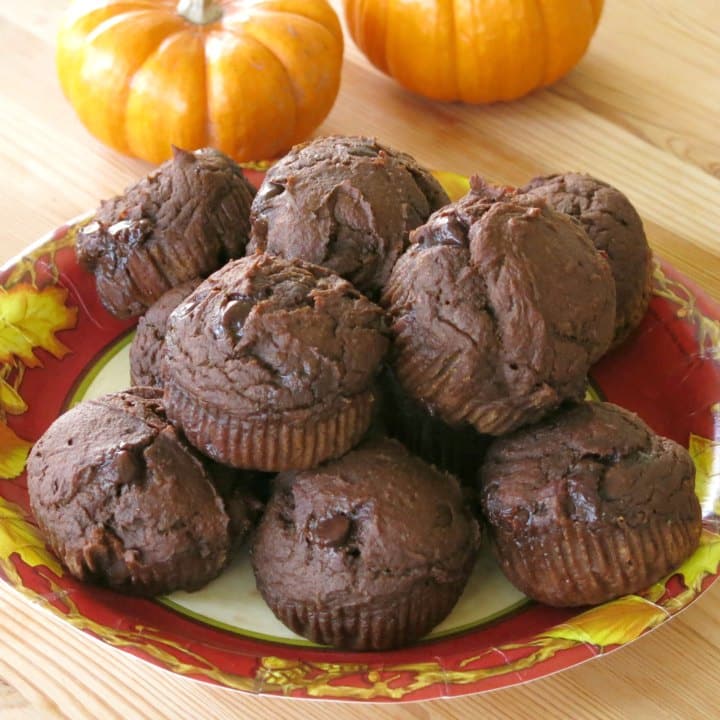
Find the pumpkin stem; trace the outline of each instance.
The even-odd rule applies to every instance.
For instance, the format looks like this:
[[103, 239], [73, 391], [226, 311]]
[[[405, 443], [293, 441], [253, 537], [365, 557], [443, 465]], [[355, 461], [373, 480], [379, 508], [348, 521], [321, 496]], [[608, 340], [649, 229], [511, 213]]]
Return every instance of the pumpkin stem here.
[[215, 0], [179, 0], [176, 9], [179, 14], [187, 20], [196, 24], [207, 24], [215, 22], [221, 18], [223, 13], [222, 9]]

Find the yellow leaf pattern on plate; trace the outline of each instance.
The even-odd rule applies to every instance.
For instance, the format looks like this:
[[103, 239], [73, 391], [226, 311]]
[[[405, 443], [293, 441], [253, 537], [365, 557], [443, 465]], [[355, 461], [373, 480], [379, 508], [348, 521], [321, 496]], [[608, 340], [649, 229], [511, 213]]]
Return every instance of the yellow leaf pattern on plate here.
[[455, 173], [443, 171], [434, 171], [432, 173], [445, 190], [452, 201], [455, 201], [467, 194], [470, 188], [470, 184], [467, 177]]
[[720, 449], [717, 443], [705, 438], [691, 434], [689, 444], [689, 451], [696, 466], [695, 490], [701, 504], [703, 517], [713, 514], [720, 516]]
[[571, 640], [578, 643], [587, 643], [600, 647], [625, 644], [635, 639], [647, 630], [663, 622], [668, 616], [668, 612], [657, 605], [636, 595], [629, 595], [591, 609], [577, 616], [570, 621], [557, 626], [542, 634], [547, 637]]
[[27, 411], [28, 407], [24, 400], [13, 386], [7, 382], [0, 376], [0, 411], [4, 411], [13, 415], [21, 414]]
[[720, 536], [707, 530], [703, 530], [699, 547], [680, 567], [676, 572], [683, 577], [685, 585], [692, 591], [697, 592], [701, 590], [702, 582], [707, 575], [716, 573], [720, 564]]
[[62, 576], [62, 569], [57, 561], [47, 548], [38, 530], [24, 519], [21, 508], [0, 498], [0, 565], [9, 577], [17, 573], [11, 561], [11, 556], [17, 553], [25, 564], [31, 567], [44, 566], [50, 569], [58, 576]]
[[56, 286], [50, 286], [39, 290], [33, 286], [25, 283], [21, 283], [6, 291], [0, 288], [0, 362], [11, 363], [16, 356], [28, 367], [36, 367], [42, 365], [33, 352], [33, 348], [38, 347], [45, 349], [57, 358], [61, 358], [70, 351], [55, 337], [55, 333], [75, 326], [77, 315], [77, 308], [66, 307], [67, 289]]
[[28, 453], [33, 444], [24, 440], [16, 435], [15, 432], [4, 423], [0, 421], [0, 478], [13, 478], [22, 473]]

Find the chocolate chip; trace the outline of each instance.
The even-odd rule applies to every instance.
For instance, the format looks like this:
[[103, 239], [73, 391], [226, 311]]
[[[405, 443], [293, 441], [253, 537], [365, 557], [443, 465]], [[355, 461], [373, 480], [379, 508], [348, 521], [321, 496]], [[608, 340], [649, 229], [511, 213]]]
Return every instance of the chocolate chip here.
[[313, 540], [322, 547], [337, 547], [343, 544], [349, 536], [352, 525], [352, 521], [345, 514], [338, 514], [329, 517], [318, 522], [312, 532]]
[[[132, 247], [140, 245], [144, 243], [152, 233], [153, 229], [153, 224], [146, 219], [134, 220], [125, 219], [114, 223], [107, 228], [107, 233], [118, 241], [125, 243], [128, 247]], [[112, 252], [111, 248], [107, 249]]]
[[425, 247], [431, 247], [437, 245], [454, 245], [462, 247], [467, 247], [467, 228], [459, 218], [453, 214], [439, 214], [433, 226], [423, 226], [412, 232], [412, 242], [423, 245]]
[[96, 221], [92, 221], [79, 229], [79, 234], [93, 234], [99, 232], [101, 229], [101, 225]]
[[231, 295], [222, 312], [221, 320], [222, 330], [224, 334], [236, 338], [242, 336], [244, 325], [247, 318], [256, 302], [251, 298], [243, 295]]

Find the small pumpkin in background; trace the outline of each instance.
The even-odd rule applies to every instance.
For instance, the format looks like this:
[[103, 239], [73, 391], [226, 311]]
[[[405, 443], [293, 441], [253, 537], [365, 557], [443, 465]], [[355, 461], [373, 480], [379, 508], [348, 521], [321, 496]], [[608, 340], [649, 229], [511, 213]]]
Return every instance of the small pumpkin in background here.
[[332, 108], [339, 86], [344, 40], [337, 16], [326, 0], [76, 0], [67, 11], [58, 36], [57, 65], [63, 91], [90, 132], [117, 150], [158, 164], [170, 157], [172, 145], [187, 148], [212, 146], [241, 161], [273, 158], [308, 136], [319, 125]]
[[344, 0], [345, 15], [350, 35], [372, 63], [410, 90], [433, 99], [474, 103], [486, 103], [516, 99], [535, 89], [553, 83], [572, 68], [584, 54], [600, 18], [604, 0]]

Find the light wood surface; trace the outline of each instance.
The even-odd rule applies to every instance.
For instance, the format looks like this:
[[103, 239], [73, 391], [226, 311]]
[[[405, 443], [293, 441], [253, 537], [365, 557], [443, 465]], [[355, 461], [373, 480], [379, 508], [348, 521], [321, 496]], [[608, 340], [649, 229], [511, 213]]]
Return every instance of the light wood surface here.
[[[371, 68], [348, 39], [342, 89], [334, 109], [319, 133], [372, 133], [389, 144], [412, 153], [425, 165], [469, 174], [477, 171], [497, 181], [516, 184], [542, 172], [571, 169], [590, 172], [622, 188], [641, 211], [654, 249], [720, 299], [720, 4], [715, 0], [606, 0], [605, 14], [587, 57], [569, 76], [554, 87], [512, 104], [486, 107], [434, 104], [409, 94]], [[54, 72], [54, 34], [65, 3], [61, 0], [0, 1], [0, 263], [61, 222], [96, 205], [99, 199], [119, 191], [150, 169], [145, 163], [121, 156], [101, 146], [85, 132], [62, 97]], [[4, 584], [0, 584], [0, 718], [276, 718], [367, 718], [369, 706], [334, 703], [309, 703], [244, 695], [179, 678], [93, 640], [33, 605]], [[530, 684], [480, 696], [410, 705], [376, 706], [370, 713], [377, 718], [561, 717], [582, 718], [710, 718], [720, 714], [720, 584], [716, 584], [701, 600], [667, 625], [612, 655]]]

